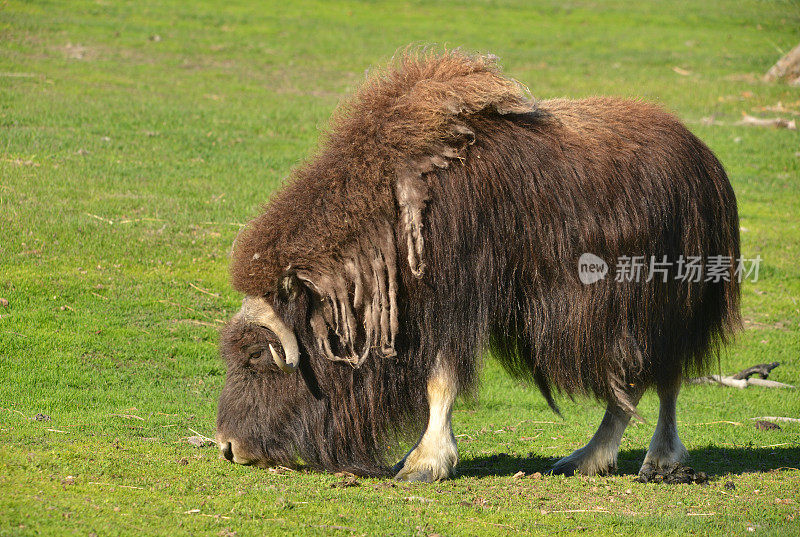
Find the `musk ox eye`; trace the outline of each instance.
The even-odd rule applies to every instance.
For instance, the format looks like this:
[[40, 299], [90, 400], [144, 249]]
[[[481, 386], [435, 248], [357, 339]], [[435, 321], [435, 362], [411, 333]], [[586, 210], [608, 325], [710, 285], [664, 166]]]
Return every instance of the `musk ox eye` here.
[[264, 348], [257, 348], [255, 349], [250, 349], [248, 356], [249, 361], [252, 363], [256, 363], [260, 361], [264, 352]]

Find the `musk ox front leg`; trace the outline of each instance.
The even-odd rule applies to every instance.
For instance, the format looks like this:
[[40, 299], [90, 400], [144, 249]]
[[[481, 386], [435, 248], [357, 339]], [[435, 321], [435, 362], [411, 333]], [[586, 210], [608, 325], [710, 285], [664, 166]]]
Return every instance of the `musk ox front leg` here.
[[427, 383], [429, 418], [426, 429], [416, 445], [394, 468], [396, 480], [431, 482], [442, 480], [451, 476], [458, 460], [457, 447], [451, 424], [452, 407], [457, 391], [453, 375], [439, 366]]
[[676, 420], [676, 402], [680, 387], [680, 379], [668, 386], [658, 386], [658, 393], [660, 402], [658, 422], [647, 453], [639, 473], [640, 476], [649, 478], [661, 468], [668, 468], [682, 461], [689, 454], [678, 435]]
[[[579, 473], [586, 475], [607, 475], [613, 473], [616, 469], [617, 456], [622, 436], [630, 420], [632, 415], [616, 404], [610, 403], [607, 407], [604, 417], [597, 431], [587, 445], [575, 451], [557, 462], [552, 469], [552, 474], [561, 474], [569, 476]], [[631, 402], [635, 405], [641, 397], [641, 391], [630, 395]]]

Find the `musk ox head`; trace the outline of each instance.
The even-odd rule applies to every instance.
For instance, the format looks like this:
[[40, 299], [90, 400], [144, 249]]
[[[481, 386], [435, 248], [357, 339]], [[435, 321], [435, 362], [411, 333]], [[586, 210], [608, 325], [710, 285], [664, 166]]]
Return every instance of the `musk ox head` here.
[[[403, 427], [419, 425], [424, 417], [426, 368], [398, 361], [397, 357], [369, 360], [360, 366], [343, 358], [331, 361], [318, 347], [309, 320], [314, 317], [315, 306], [324, 303], [317, 294], [293, 277], [294, 285], [289, 293], [280, 292], [245, 298], [241, 309], [228, 323], [221, 333], [221, 353], [227, 365], [227, 376], [218, 407], [216, 439], [223, 457], [234, 463], [266, 467], [279, 465], [291, 467], [301, 465], [315, 470], [348, 471], [364, 475], [382, 476], [390, 472], [385, 459], [393, 454], [386, 449]], [[342, 354], [342, 347], [332, 343], [328, 351]], [[331, 343], [339, 340], [332, 329], [329, 333]]]
[[217, 423], [217, 442], [224, 457], [234, 463], [266, 466], [287, 462], [288, 439], [285, 434], [286, 428], [291, 426], [292, 409], [302, 404], [302, 393], [291, 388], [298, 382], [293, 376], [299, 376], [300, 346], [293, 330], [281, 318], [275, 308], [276, 303], [285, 310], [295, 310], [299, 300], [296, 292], [244, 298], [241, 310], [228, 322], [221, 335], [221, 353], [227, 367], [226, 383], [219, 401]]

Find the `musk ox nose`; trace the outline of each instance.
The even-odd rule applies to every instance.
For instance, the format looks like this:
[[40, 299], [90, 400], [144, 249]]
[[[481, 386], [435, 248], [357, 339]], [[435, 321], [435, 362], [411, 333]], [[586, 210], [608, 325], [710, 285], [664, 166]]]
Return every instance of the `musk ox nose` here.
[[229, 461], [233, 462], [233, 452], [232, 447], [230, 442], [224, 442], [220, 444], [220, 449], [223, 456]]

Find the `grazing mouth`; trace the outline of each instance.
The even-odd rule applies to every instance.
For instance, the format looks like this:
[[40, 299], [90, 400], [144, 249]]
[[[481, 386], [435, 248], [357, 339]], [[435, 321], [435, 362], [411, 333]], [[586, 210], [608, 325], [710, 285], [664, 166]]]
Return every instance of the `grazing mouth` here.
[[216, 442], [220, 452], [220, 458], [223, 458], [230, 462], [241, 465], [248, 466], [253, 466], [265, 468], [275, 466], [268, 461], [262, 458], [258, 458], [250, 454], [244, 449], [240, 443], [233, 439], [224, 439], [218, 433]]

